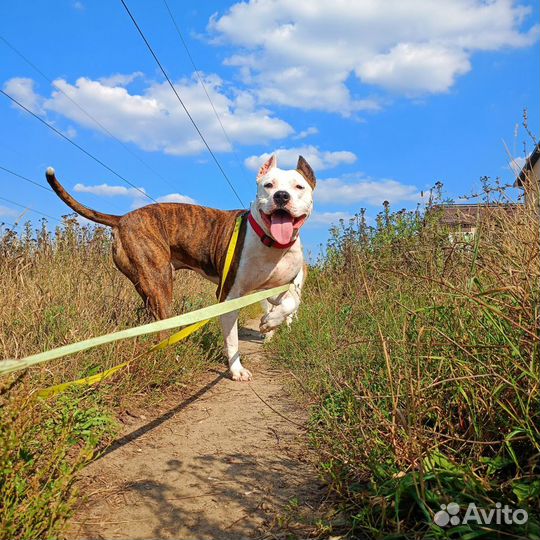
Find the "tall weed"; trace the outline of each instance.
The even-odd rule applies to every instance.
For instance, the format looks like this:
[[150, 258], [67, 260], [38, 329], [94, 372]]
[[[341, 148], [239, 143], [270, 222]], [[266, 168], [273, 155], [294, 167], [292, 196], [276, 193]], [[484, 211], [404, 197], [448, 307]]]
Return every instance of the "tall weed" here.
[[[502, 189], [492, 191], [475, 236], [457, 234], [441, 224], [438, 201], [433, 199], [425, 212], [392, 212], [386, 203], [373, 228], [367, 225], [364, 213], [334, 229], [325, 255], [310, 272], [297, 324], [276, 336], [270, 347], [280, 364], [291, 370], [303, 397], [308, 396], [312, 405], [310, 439], [319, 456], [321, 470], [343, 502], [349, 534], [380, 538], [488, 538], [507, 537], [540, 538], [538, 515], [540, 500], [540, 374], [539, 359], [540, 271], [538, 210], [535, 204], [508, 206]], [[465, 508], [471, 501], [483, 508], [496, 508], [496, 502], [529, 511], [527, 525], [456, 525], [443, 528], [433, 523], [434, 514], [451, 501]], [[503, 195], [493, 201], [495, 192]]]
[[[115, 377], [91, 389], [81, 387], [47, 400], [34, 398], [37, 389], [90, 375], [131, 359], [146, 351], [156, 338], [151, 336], [135, 340], [118, 342], [35, 367], [21, 374], [4, 377], [0, 383], [0, 539], [56, 538], [76, 499], [73, 487], [77, 471], [108, 443], [117, 427], [115, 415], [144, 399], [146, 406], [161, 399], [164, 393], [181, 389], [209, 364], [221, 357], [220, 341], [216, 339], [217, 325], [212, 324], [188, 340], [162, 352], [142, 356]], [[67, 216], [60, 227], [51, 232], [45, 220], [35, 230], [29, 221], [19, 235], [6, 228], [0, 239], [0, 358], [15, 358], [144, 323], [147, 316], [132, 284], [112, 265], [110, 232], [103, 227], [81, 226], [75, 218]], [[174, 313], [181, 313], [215, 302], [212, 287], [187, 271], [176, 279]]]

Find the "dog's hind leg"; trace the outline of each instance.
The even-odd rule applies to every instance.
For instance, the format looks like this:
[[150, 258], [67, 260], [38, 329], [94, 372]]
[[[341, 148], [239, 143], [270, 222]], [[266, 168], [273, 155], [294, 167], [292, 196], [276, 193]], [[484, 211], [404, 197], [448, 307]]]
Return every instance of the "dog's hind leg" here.
[[234, 311], [229, 313], [225, 314], [220, 317], [220, 321], [223, 334], [225, 341], [225, 353], [227, 357], [230, 371], [232, 379], [238, 381], [248, 381], [252, 379], [252, 375], [251, 372], [243, 367], [240, 360], [240, 356], [238, 346], [238, 327], [237, 323], [238, 319], [238, 311]]
[[[166, 319], [172, 316], [172, 298], [173, 282], [171, 270], [165, 268], [157, 272], [153, 270], [155, 278], [151, 281], [143, 278], [138, 280], [132, 279], [129, 275], [127, 276], [133, 283], [135, 288], [142, 300], [146, 309], [152, 318], [156, 320], [161, 320]], [[160, 337], [164, 337], [164, 334], [160, 333]]]
[[[173, 289], [173, 272], [170, 262], [170, 254], [167, 248], [149, 243], [139, 245], [138, 249], [124, 249], [121, 235], [115, 231], [113, 249], [113, 260], [120, 271], [132, 282], [152, 317], [159, 320], [171, 317]], [[135, 238], [126, 238], [126, 245], [131, 246], [138, 245]]]
[[172, 267], [168, 264], [161, 268], [152, 268], [150, 276], [143, 270], [138, 282], [135, 286], [143, 301], [146, 297], [146, 304], [147, 308], [153, 317], [158, 320], [162, 320], [171, 317], [172, 311], [173, 283]]

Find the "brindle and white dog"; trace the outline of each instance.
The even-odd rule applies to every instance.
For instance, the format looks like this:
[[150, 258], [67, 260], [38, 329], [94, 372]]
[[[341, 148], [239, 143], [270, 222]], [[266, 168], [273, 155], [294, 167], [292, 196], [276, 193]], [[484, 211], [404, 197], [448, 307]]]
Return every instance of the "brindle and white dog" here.
[[[93, 221], [113, 228], [113, 258], [117, 268], [130, 279], [152, 315], [159, 320], [171, 317], [174, 270], [189, 269], [196, 271], [215, 283], [219, 283], [229, 242], [236, 218], [245, 211], [223, 211], [195, 205], [172, 203], [151, 204], [120, 216], [100, 213], [85, 207], [68, 194], [58, 181], [53, 168], [48, 168], [46, 173], [47, 181], [59, 197], [76, 212]], [[276, 157], [272, 156], [261, 168], [257, 177], [257, 197], [241, 227], [235, 256], [220, 299], [226, 300], [289, 283], [294, 284], [287, 292], [269, 299], [267, 311], [260, 321], [260, 332], [270, 333], [284, 321], [288, 321], [298, 308], [305, 270], [299, 230], [311, 213], [316, 180], [313, 171], [305, 159], [300, 155], [296, 170], [282, 170], [277, 167]], [[237, 311], [221, 316], [221, 325], [225, 340], [225, 349], [232, 378], [240, 381], [251, 380], [252, 374], [241, 365], [238, 347]]]

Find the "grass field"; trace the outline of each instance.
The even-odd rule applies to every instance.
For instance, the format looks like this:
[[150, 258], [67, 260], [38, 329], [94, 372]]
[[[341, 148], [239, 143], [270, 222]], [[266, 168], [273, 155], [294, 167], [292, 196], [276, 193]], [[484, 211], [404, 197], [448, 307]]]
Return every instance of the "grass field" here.
[[[474, 238], [449, 241], [448, 230], [439, 224], [439, 211], [392, 213], [387, 206], [379, 215], [375, 227], [368, 227], [362, 215], [334, 230], [326, 255], [310, 270], [298, 321], [289, 332], [281, 332], [269, 346], [277, 362], [292, 373], [299, 396], [311, 407], [310, 441], [318, 456], [319, 467], [340, 502], [325, 529], [368, 538], [540, 538], [539, 514], [540, 494], [540, 376], [539, 357], [540, 275], [538, 209], [521, 206], [514, 213], [498, 212], [482, 222]], [[497, 503], [529, 511], [528, 524], [480, 525], [473, 523], [442, 527], [433, 524], [434, 514], [449, 502], [495, 509]], [[487, 190], [489, 196], [505, 203], [504, 194]]]
[[[362, 215], [334, 229], [326, 253], [309, 271], [298, 322], [278, 333], [267, 349], [277, 364], [291, 372], [298, 398], [311, 408], [309, 435], [321, 472], [335, 495], [327, 518], [313, 527], [313, 534], [376, 538], [540, 538], [539, 514], [540, 398], [539, 338], [540, 274], [538, 213], [523, 205], [512, 213], [496, 213], [482, 222], [475, 237], [449, 240], [448, 231], [440, 225], [437, 210], [393, 213], [387, 205], [370, 228]], [[75, 474], [118, 433], [118, 414], [142, 401], [146, 407], [181, 389], [202, 370], [221, 359], [221, 340], [215, 322], [173, 349], [141, 358], [128, 371], [92, 389], [77, 388], [48, 400], [35, 399], [36, 389], [93, 374], [146, 351], [153, 338], [119, 342], [46, 364], [0, 380], [0, 539], [57, 538], [76, 501]], [[146, 316], [131, 284], [111, 264], [109, 232], [102, 227], [85, 227], [68, 217], [52, 234], [44, 221], [36, 231], [29, 222], [21, 235], [6, 230], [0, 239], [0, 358], [18, 357], [142, 323]], [[527, 510], [530, 518], [525, 525], [482, 526], [471, 523], [442, 528], [433, 523], [434, 514], [449, 502], [493, 508], [497, 503]], [[214, 303], [213, 287], [189, 272], [176, 279], [175, 314]]]

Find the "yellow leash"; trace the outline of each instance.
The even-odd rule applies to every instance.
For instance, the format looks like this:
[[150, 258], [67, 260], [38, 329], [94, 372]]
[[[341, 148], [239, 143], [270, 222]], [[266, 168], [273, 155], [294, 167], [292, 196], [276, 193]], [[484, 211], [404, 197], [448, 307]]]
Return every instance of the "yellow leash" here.
[[[207, 319], [188, 326], [155, 345], [146, 351], [134, 358], [97, 374], [72, 381], [56, 385], [41, 390], [36, 394], [40, 397], [49, 397], [61, 393], [71, 386], [78, 385], [84, 385], [88, 386], [96, 384], [111, 377], [112, 375], [131, 364], [135, 360], [148, 353], [158, 350], [162, 350], [179, 342], [206, 325], [212, 319]], [[218, 301], [223, 301], [222, 295], [224, 287], [235, 253], [241, 225], [245, 214], [243, 214], [236, 218], [234, 229], [228, 245], [224, 266], [219, 288]]]

